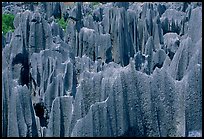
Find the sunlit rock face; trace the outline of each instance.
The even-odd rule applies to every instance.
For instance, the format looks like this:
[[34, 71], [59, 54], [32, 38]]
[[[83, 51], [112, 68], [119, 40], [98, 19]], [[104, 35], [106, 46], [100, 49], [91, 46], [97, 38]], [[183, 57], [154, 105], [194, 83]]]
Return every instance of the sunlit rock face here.
[[[128, 137], [202, 137], [202, 3], [196, 2], [126, 2], [104, 2], [100, 3], [66, 2], [2, 2], [2, 12], [15, 14], [15, 18], [13, 23], [15, 28], [14, 32], [8, 32], [4, 37], [2, 33], [2, 137], [9, 137]], [[66, 22], [66, 28], [62, 28], [58, 18], [64, 18]]]

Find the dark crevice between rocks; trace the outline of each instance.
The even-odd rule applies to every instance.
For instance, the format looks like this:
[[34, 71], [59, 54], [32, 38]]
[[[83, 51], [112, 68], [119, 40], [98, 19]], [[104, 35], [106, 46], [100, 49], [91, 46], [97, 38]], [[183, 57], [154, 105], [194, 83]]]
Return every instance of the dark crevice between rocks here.
[[42, 102], [34, 104], [34, 108], [36, 116], [39, 117], [40, 122], [40, 126], [43, 127], [47, 127], [48, 123], [48, 119], [49, 119], [47, 111], [47, 109], [44, 104], [45, 103]]
[[46, 40], [45, 31], [46, 33], [43, 21], [42, 23], [42, 35], [43, 33], [42, 37], [43, 39], [42, 43], [42, 47], [41, 47], [44, 51], [46, 47]]
[[38, 67], [37, 68], [37, 86], [40, 87], [41, 79]]
[[122, 135], [118, 137], [144, 137], [144, 135], [137, 126], [133, 127], [129, 127], [127, 131], [124, 131], [126, 132]]
[[[29, 44], [29, 37], [30, 31], [29, 18], [27, 18], [26, 23], [26, 35], [25, 33], [26, 37], [26, 41], [25, 39], [26, 43], [26, 47], [28, 48]], [[24, 39], [23, 38], [23, 40], [24, 40]]]
[[[111, 130], [108, 130], [110, 134], [110, 136], [113, 136], [113, 129], [112, 124], [108, 124], [108, 127], [110, 128], [107, 128]], [[111, 123], [111, 121], [109, 109], [107, 109], [107, 117], [108, 121], [107, 119], [108, 123]]]
[[175, 54], [176, 53], [174, 53], [170, 51], [169, 51], [168, 55], [171, 60], [172, 60]]
[[20, 82], [19, 84], [23, 86], [24, 85], [26, 84], [29, 89], [30, 76], [29, 75], [29, 68], [30, 68], [28, 60], [29, 53], [25, 50], [25, 47], [23, 50], [23, 53], [19, 53], [13, 58], [12, 62], [12, 66], [13, 66], [17, 64], [21, 64], [22, 65], [20, 73]]
[[73, 96], [74, 100], [75, 98], [77, 88], [76, 90], [76, 88], [78, 84], [77, 77], [75, 69], [75, 67], [73, 67], [73, 79], [72, 90], [70, 95]]
[[158, 63], [154, 65], [153, 70], [154, 71], [156, 67], [161, 68], [162, 68], [163, 64], [163, 62], [160, 64]]
[[63, 115], [63, 109], [61, 108], [63, 104], [61, 100], [60, 102], [60, 137], [64, 137], [65, 135], [65, 129], [64, 125], [65, 121]]
[[112, 58], [112, 47], [111, 47], [107, 49], [106, 54], [106, 59], [105, 63], [107, 63], [107, 64], [112, 61], [113, 61]]
[[93, 52], [93, 61], [97, 60], [96, 59], [96, 55], [94, 50]]

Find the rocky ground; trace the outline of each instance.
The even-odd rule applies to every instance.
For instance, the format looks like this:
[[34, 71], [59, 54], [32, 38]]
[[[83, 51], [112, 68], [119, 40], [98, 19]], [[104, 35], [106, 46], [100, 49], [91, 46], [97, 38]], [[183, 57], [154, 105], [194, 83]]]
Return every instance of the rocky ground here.
[[[15, 15], [14, 24], [15, 30], [2, 36], [2, 137], [42, 137], [99, 136], [136, 136], [155, 137], [180, 136], [184, 137], [191, 136], [202, 136], [202, 3], [192, 2], [180, 2], [175, 3], [169, 2], [158, 3], [134, 2], [85, 3], [77, 2], [73, 3], [53, 2], [2, 2], [2, 13], [10, 13]], [[54, 19], [63, 17], [68, 23], [64, 30]]]

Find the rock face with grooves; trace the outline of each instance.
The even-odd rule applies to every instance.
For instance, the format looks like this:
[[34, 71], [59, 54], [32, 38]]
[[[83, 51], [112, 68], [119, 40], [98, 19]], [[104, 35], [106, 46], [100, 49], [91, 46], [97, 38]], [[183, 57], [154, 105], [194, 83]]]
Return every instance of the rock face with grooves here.
[[51, 25], [52, 31], [52, 36], [56, 36], [59, 35], [62, 40], [64, 37], [64, 33], [62, 29], [59, 25], [54, 22], [53, 21]]
[[25, 137], [25, 136], [30, 137], [37, 137], [38, 135], [36, 123], [36, 120], [34, 116], [34, 110], [32, 106], [31, 98], [28, 91], [29, 91], [26, 86], [18, 86], [14, 88], [13, 93], [12, 95], [11, 93], [9, 108], [10, 108], [8, 112], [10, 113], [8, 117], [8, 136], [12, 136]]
[[181, 27], [181, 22], [184, 21], [185, 15], [185, 13], [181, 11], [177, 11], [176, 9], [168, 9], [162, 14], [161, 19], [161, 21], [163, 25], [164, 34], [168, 32], [176, 32], [178, 34], [180, 33]]
[[[185, 2], [181, 3], [159, 2], [107, 2], [92, 3], [78, 2], [36, 2], [32, 3], [22, 2], [2, 2], [2, 13], [15, 13], [14, 24], [14, 32], [9, 31], [6, 35], [2, 34], [2, 137], [9, 137], [107, 137], [127, 137], [131, 136], [138, 137], [175, 137], [202, 136], [202, 24], [202, 2]], [[65, 19], [66, 29], [62, 29], [61, 24], [56, 22], [62, 17]]]
[[[192, 10], [189, 22], [189, 26], [188, 33], [190, 37], [191, 37], [193, 42], [197, 42], [201, 37], [202, 39], [202, 24], [201, 26], [202, 22], [202, 8], [196, 7], [198, 8], [196, 8]], [[196, 23], [198, 24], [193, 24]]]
[[69, 130], [72, 116], [73, 112], [73, 107], [72, 103], [73, 99], [72, 97], [64, 96], [60, 97], [56, 97], [54, 101], [53, 102], [51, 111], [50, 116], [50, 121], [48, 125], [48, 128], [46, 132], [46, 136], [49, 137], [68, 137], [69, 135]]

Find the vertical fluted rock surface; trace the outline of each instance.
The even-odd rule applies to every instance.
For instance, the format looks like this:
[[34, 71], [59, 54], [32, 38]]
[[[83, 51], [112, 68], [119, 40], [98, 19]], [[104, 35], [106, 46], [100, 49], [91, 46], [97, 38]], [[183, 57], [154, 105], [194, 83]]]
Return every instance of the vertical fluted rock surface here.
[[[177, 137], [202, 136], [202, 23], [202, 3], [190, 2], [177, 3], [137, 2], [110, 2], [106, 3], [64, 2], [38, 2], [34, 3], [16, 2], [3, 3], [3, 13], [16, 13], [13, 24], [15, 28], [14, 32], [8, 32], [2, 39], [2, 137], [9, 137], [102, 137], [111, 136], [115, 137], [122, 136], [151, 137]], [[62, 29], [59, 18], [65, 18], [66, 29]], [[17, 8], [14, 10], [8, 9]]]

